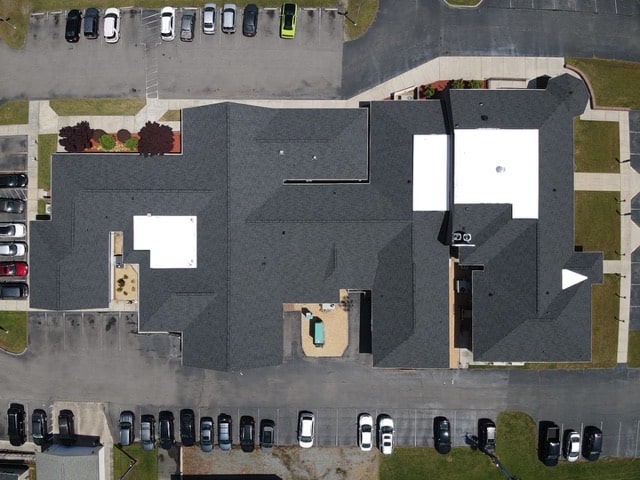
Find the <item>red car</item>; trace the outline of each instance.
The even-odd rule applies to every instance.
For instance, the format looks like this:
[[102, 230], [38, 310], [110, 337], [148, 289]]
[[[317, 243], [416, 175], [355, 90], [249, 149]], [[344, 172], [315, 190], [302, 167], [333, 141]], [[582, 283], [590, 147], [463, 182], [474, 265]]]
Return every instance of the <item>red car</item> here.
[[0, 262], [0, 276], [26, 276], [28, 272], [28, 265], [26, 262], [18, 261], [16, 262]]

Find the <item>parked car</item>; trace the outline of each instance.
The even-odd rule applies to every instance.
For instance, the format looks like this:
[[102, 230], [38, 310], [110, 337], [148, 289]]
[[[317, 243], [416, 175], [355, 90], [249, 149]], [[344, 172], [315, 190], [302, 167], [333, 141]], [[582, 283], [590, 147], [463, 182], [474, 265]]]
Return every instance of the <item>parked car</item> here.
[[3, 224], [0, 224], [0, 238], [21, 238], [25, 237], [26, 233], [26, 225], [19, 223], [7, 223]]
[[284, 3], [281, 8], [280, 31], [280, 37], [284, 39], [293, 39], [296, 33], [297, 11], [297, 5], [294, 3]]
[[213, 450], [214, 438], [214, 434], [213, 430], [214, 426], [212, 417], [207, 416], [201, 417], [200, 424], [200, 443], [202, 451], [209, 452]]
[[161, 448], [169, 450], [173, 446], [175, 442], [174, 429], [174, 417], [172, 411], [161, 411], [159, 415], [159, 419], [160, 443]]
[[67, 42], [74, 43], [79, 41], [79, 37], [81, 25], [81, 15], [80, 11], [76, 9], [73, 9], [68, 12], [66, 20], [65, 33], [65, 39]]
[[96, 39], [99, 35], [99, 19], [100, 17], [98, 9], [94, 8], [86, 8], [84, 16], [84, 27], [83, 31], [85, 38]]
[[391, 417], [387, 414], [383, 414], [378, 417], [377, 426], [378, 424], [378, 447], [382, 454], [388, 455], [393, 452], [394, 442], [394, 423]]
[[0, 298], [5, 299], [19, 299], [28, 297], [29, 291], [28, 285], [23, 282], [17, 282], [13, 283], [6, 282], [8, 283], [0, 283]]
[[194, 37], [194, 33], [196, 16], [196, 10], [185, 10], [182, 16], [181, 23], [180, 40], [186, 42], [192, 42]]
[[446, 417], [442, 416], [436, 416], [433, 421], [434, 448], [441, 454], [448, 454], [451, 450], [451, 432], [450, 423]]
[[486, 418], [482, 418], [478, 420], [478, 448], [481, 450], [491, 454], [495, 452], [496, 444], [496, 428], [495, 423], [490, 419]]
[[303, 448], [309, 448], [313, 446], [314, 440], [315, 419], [313, 413], [308, 411], [302, 411], [299, 413], [298, 432], [298, 438], [299, 446]]
[[275, 441], [275, 421], [268, 419], [263, 419], [260, 423], [260, 446], [262, 450], [267, 452], [271, 451]]
[[215, 3], [206, 3], [203, 9], [202, 18], [202, 26], [204, 34], [214, 34], [216, 30], [216, 13], [217, 7]]
[[546, 466], [552, 467], [557, 465], [560, 455], [560, 429], [553, 421], [539, 421], [538, 448], [538, 458]]
[[135, 440], [134, 426], [135, 424], [135, 416], [133, 412], [128, 410], [121, 412], [119, 424], [120, 428], [120, 444], [123, 446], [127, 446], [132, 444]]
[[602, 432], [598, 427], [592, 426], [586, 426], [584, 429], [582, 441], [582, 454], [584, 458], [590, 461], [597, 461], [602, 451]]
[[23, 213], [25, 206], [25, 201], [20, 199], [8, 198], [0, 198], [0, 212], [9, 213]]
[[164, 41], [170, 41], [174, 40], [175, 36], [175, 8], [168, 6], [161, 9], [161, 39]]
[[361, 413], [358, 418], [358, 444], [362, 451], [369, 451], [372, 449], [373, 439], [373, 419], [371, 415], [367, 413]]
[[226, 451], [231, 450], [232, 444], [232, 418], [228, 415], [222, 412], [218, 417], [218, 442], [221, 450]]
[[60, 443], [67, 446], [72, 445], [76, 442], [77, 438], [75, 431], [75, 421], [73, 411], [66, 409], [60, 411], [58, 418], [59, 430], [59, 437]]
[[0, 174], [0, 188], [22, 188], [28, 186], [28, 175], [21, 173], [10, 173], [8, 174]]
[[120, 38], [120, 10], [117, 8], [107, 8], [105, 12], [103, 30], [103, 35], [106, 43], [117, 43]]
[[232, 34], [236, 32], [236, 20], [237, 8], [235, 4], [224, 4], [222, 12], [222, 33]]
[[580, 453], [580, 435], [577, 431], [570, 429], [564, 431], [562, 454], [569, 462], [574, 462], [578, 460]]
[[244, 8], [243, 21], [243, 35], [248, 37], [252, 37], [256, 35], [257, 31], [259, 10], [256, 4], [249, 4]]
[[242, 416], [240, 420], [240, 441], [241, 447], [243, 452], [249, 453], [254, 451], [255, 439], [255, 422], [253, 417], [249, 416]]
[[0, 256], [25, 256], [27, 249], [27, 245], [23, 242], [13, 242], [11, 243], [0, 243]]
[[48, 424], [46, 411], [42, 409], [35, 409], [32, 414], [31, 433], [32, 433], [33, 441], [36, 445], [42, 446], [49, 442], [51, 438], [48, 428]]
[[28, 272], [28, 264], [23, 261], [18, 261], [16, 262], [0, 262], [0, 276], [26, 276]]
[[8, 434], [11, 445], [16, 446], [20, 446], [24, 444], [26, 440], [25, 427], [25, 410], [23, 405], [18, 403], [11, 403], [7, 412], [8, 418]]
[[195, 443], [195, 415], [193, 409], [180, 409], [180, 432], [181, 442], [183, 446], [193, 446]]
[[142, 449], [146, 451], [151, 451], [155, 449], [155, 417], [149, 414], [141, 415], [141, 427], [140, 431], [141, 439]]

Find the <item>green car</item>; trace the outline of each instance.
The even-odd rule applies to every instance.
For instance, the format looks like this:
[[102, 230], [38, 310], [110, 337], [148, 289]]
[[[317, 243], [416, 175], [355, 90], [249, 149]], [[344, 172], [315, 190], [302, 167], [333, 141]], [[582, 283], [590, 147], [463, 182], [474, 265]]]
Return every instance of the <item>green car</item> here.
[[294, 39], [296, 32], [297, 6], [295, 3], [286, 3], [282, 5], [281, 10], [280, 37], [286, 39]]

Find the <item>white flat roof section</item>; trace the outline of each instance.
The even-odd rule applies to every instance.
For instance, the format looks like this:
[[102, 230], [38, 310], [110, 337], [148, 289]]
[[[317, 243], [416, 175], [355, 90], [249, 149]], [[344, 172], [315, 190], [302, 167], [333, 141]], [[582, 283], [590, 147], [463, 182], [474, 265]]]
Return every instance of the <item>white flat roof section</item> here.
[[197, 216], [161, 216], [145, 215], [133, 217], [134, 235], [134, 250], [150, 250], [150, 269], [161, 269], [197, 268]]
[[414, 135], [413, 140], [413, 211], [447, 211], [449, 207], [449, 135], [439, 134], [433, 135]]
[[456, 129], [454, 134], [455, 150], [454, 195], [454, 204], [512, 204], [512, 218], [531, 219], [538, 219], [539, 193], [539, 153], [538, 130], [532, 129]]

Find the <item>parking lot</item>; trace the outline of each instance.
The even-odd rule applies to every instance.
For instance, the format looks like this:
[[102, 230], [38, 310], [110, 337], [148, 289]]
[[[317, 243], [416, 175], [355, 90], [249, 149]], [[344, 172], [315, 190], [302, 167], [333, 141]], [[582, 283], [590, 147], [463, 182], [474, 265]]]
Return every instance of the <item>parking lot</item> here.
[[[279, 38], [279, 9], [260, 9], [257, 36], [250, 38], [242, 36], [242, 12], [238, 12], [236, 34], [224, 34], [219, 31], [220, 21], [218, 17], [218, 31], [213, 35], [202, 35], [201, 12], [198, 8], [194, 42], [186, 43], [176, 39], [171, 42], [162, 42], [160, 36], [160, 9], [121, 9], [121, 38], [117, 44], [105, 44], [103, 37], [93, 40], [82, 38], [75, 44], [67, 43], [64, 38], [66, 12], [42, 12], [32, 16], [26, 48], [20, 51], [13, 51], [2, 45], [3, 69], [7, 73], [9, 89], [4, 95], [11, 97], [22, 95], [31, 98], [86, 97], [122, 97], [143, 96], [167, 98], [219, 98], [230, 99], [253, 98], [283, 98], [288, 99], [339, 98], [342, 70], [343, 18], [333, 10], [317, 9], [299, 9], [296, 36], [291, 41]], [[46, 87], [38, 80], [39, 72], [48, 71]], [[178, 22], [184, 9], [177, 9]], [[77, 75], [68, 75], [69, 69], [73, 69]]]
[[[4, 136], [0, 138], [0, 173], [26, 173], [27, 167], [27, 136]], [[16, 199], [27, 200], [27, 188], [0, 188], [0, 197]], [[27, 212], [26, 207], [24, 212], [20, 214], [12, 213], [0, 213], [0, 223], [7, 222], [24, 222]]]

